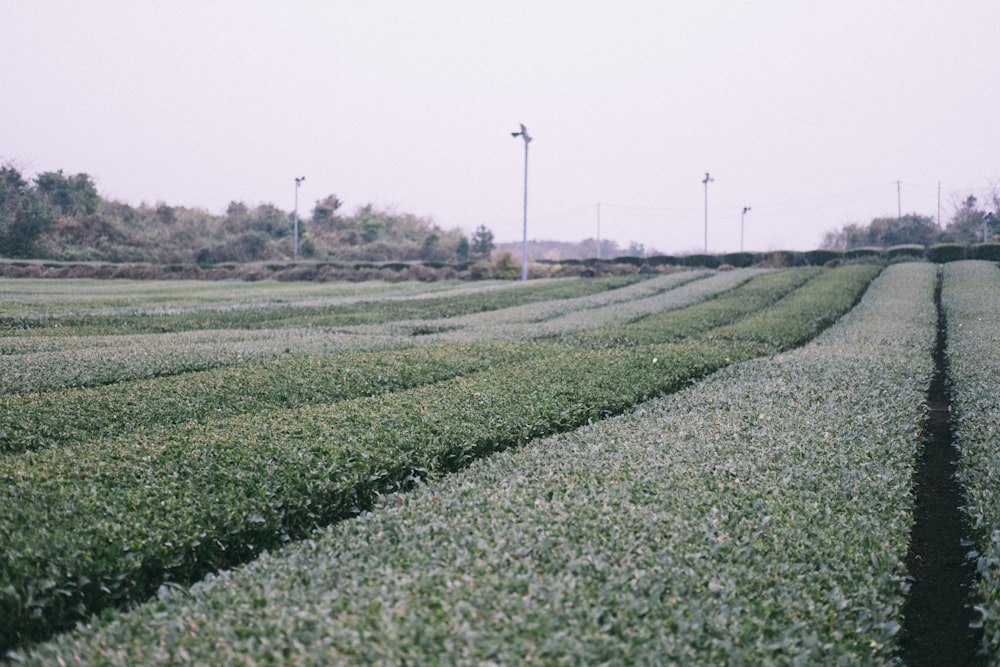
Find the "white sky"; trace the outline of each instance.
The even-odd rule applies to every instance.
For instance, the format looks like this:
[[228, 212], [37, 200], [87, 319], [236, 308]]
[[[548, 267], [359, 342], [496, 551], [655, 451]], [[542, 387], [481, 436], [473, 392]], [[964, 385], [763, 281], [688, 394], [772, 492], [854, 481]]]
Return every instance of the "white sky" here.
[[524, 144], [510, 135], [523, 121], [529, 129], [528, 238], [574, 241], [597, 236], [600, 201], [600, 237], [674, 253], [704, 249], [705, 171], [715, 179], [708, 187], [708, 247], [713, 253], [739, 250], [741, 208], [751, 206], [744, 222], [747, 250], [816, 248], [826, 230], [897, 213], [898, 191], [904, 212], [937, 216], [939, 182], [943, 217], [948, 220], [958, 199], [1000, 185], [1000, 0], [674, 0], [670, 1], [300, 0], [0, 0], [0, 156], [29, 174], [55, 169], [94, 176], [102, 195], [134, 204], [162, 202], [222, 212], [232, 199], [294, 208], [295, 176], [307, 176], [299, 191], [299, 213], [307, 217], [317, 199], [336, 192], [349, 212], [365, 203], [429, 217], [444, 228], [488, 226], [498, 242], [521, 240]]

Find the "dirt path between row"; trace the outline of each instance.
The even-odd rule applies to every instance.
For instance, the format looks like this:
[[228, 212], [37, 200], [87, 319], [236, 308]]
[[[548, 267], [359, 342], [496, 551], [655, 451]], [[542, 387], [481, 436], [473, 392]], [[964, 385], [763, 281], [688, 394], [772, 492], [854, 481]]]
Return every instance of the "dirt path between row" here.
[[961, 510], [965, 500], [955, 475], [959, 453], [953, 444], [954, 439], [947, 374], [947, 323], [941, 305], [941, 277], [940, 272], [934, 296], [938, 311], [938, 331], [935, 353], [935, 372], [928, 392], [923, 449], [916, 471], [914, 520], [907, 560], [912, 581], [905, 610], [902, 659], [908, 667], [962, 665], [977, 666], [986, 664], [981, 656], [977, 656], [980, 636], [970, 625], [975, 618], [969, 597], [975, 576], [975, 561], [968, 558], [969, 544], [965, 518]]

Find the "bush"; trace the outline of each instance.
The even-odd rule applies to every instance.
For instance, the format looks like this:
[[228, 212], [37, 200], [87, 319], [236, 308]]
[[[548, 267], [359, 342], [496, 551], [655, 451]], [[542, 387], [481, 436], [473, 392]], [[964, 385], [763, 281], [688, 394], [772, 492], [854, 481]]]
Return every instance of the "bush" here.
[[625, 264], [640, 267], [645, 263], [645, 258], [634, 256], [621, 256], [611, 259], [610, 261], [615, 264]]
[[885, 255], [889, 261], [897, 261], [911, 259], [916, 259], [921, 260], [925, 258], [926, 250], [923, 245], [915, 244], [907, 244], [889, 247], [885, 251]]
[[943, 263], [965, 259], [966, 251], [966, 246], [955, 243], [944, 243], [930, 246], [927, 250], [927, 257], [929, 261], [937, 263]]
[[804, 252], [803, 257], [807, 264], [812, 265], [823, 266], [843, 259], [845, 253], [841, 250], [820, 249]]
[[881, 259], [883, 254], [882, 248], [876, 247], [860, 247], [856, 248], [850, 248], [844, 252], [844, 258], [849, 260], [868, 259]]
[[754, 253], [746, 252], [739, 252], [737, 253], [730, 253], [723, 255], [722, 259], [723, 263], [731, 265], [732, 267], [741, 268], [749, 267], [753, 265], [756, 257]]
[[996, 262], [1000, 261], [1000, 243], [980, 243], [969, 246], [967, 250], [969, 259], [983, 260]]
[[670, 255], [654, 255], [646, 258], [646, 262], [651, 266], [679, 266], [683, 264], [680, 258]]
[[722, 263], [717, 255], [701, 254], [693, 254], [691, 255], [683, 256], [682, 259], [684, 266], [695, 268], [701, 267], [710, 268], [716, 268]]

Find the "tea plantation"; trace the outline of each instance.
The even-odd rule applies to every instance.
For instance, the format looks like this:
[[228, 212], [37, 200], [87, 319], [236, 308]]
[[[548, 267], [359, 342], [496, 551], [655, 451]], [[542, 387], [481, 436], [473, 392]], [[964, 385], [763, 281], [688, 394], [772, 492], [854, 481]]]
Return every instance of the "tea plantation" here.
[[239, 284], [7, 280], [0, 290], [0, 655], [27, 664], [435, 665], [594, 664], [899, 664], [909, 582], [905, 560], [913, 518], [913, 489], [938, 322], [935, 287], [941, 281], [970, 534], [980, 571], [975, 597], [989, 661], [1000, 661], [1000, 460], [995, 456], [1000, 268], [987, 262], [957, 262], [684, 272], [653, 277], [431, 284]]

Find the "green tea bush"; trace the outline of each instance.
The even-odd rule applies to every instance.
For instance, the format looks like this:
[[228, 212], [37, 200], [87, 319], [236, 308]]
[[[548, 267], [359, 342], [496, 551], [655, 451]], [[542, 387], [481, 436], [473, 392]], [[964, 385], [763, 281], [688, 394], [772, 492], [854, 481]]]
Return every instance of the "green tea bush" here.
[[929, 261], [937, 263], [945, 263], [965, 259], [966, 255], [966, 246], [961, 244], [953, 243], [933, 244], [927, 248], [927, 257]]
[[417, 347], [408, 350], [300, 357], [258, 364], [249, 364], [98, 387], [26, 394], [0, 395], [0, 454], [56, 446], [192, 420], [211, 420], [278, 407], [302, 407], [391, 392], [435, 382], [487, 368], [544, 356], [544, 351], [540, 345], [501, 343], [475, 343]]
[[368, 508], [376, 495], [435, 471], [453, 470], [480, 456], [624, 411], [640, 401], [676, 389], [732, 360], [723, 346], [675, 346], [580, 352], [541, 358], [393, 394], [292, 410], [267, 410], [208, 423], [188, 422], [177, 426], [145, 429], [124, 436], [0, 458], [0, 504], [9, 509], [0, 520], [0, 539], [8, 556], [0, 573], [0, 615], [8, 621], [0, 630], [0, 650], [49, 634], [106, 607], [143, 599], [165, 581], [189, 583], [207, 572], [247, 560], [262, 551], [308, 535], [315, 528]]
[[755, 312], [743, 319], [728, 325], [719, 327], [707, 333], [707, 337], [732, 340], [755, 348], [756, 354], [781, 351], [802, 344], [819, 333], [856, 305], [873, 279], [881, 272], [882, 266], [875, 264], [851, 264], [828, 270], [789, 294], [773, 308]]
[[994, 262], [1000, 262], [1000, 243], [979, 243], [968, 246], [968, 255], [968, 259], [982, 260]]
[[958, 477], [962, 483], [967, 513], [975, 542], [971, 555], [977, 557], [979, 580], [975, 588], [976, 608], [982, 616], [983, 644], [988, 664], [996, 664], [1000, 658], [1000, 495], [997, 484], [1000, 473], [1000, 454], [996, 445], [1000, 437], [1000, 406], [997, 401], [1000, 372], [1000, 271], [994, 263], [981, 261], [958, 261], [943, 266], [942, 302], [947, 320], [947, 342], [954, 428], [960, 455]]
[[[658, 343], [683, 340], [771, 306], [787, 294], [821, 273], [823, 269], [811, 267], [774, 272], [757, 273], [750, 281], [740, 280], [732, 283], [733, 289], [716, 294], [713, 298], [679, 309], [652, 314], [625, 324], [590, 330], [569, 338], [575, 343], [595, 347]], [[718, 280], [727, 280], [727, 276], [739, 276], [740, 272], [720, 273]]]
[[895, 265], [878, 278], [855, 310], [807, 347], [766, 360], [734, 365], [677, 394], [645, 404], [635, 412], [480, 461], [465, 471], [404, 494], [387, 494], [371, 512], [316, 533], [310, 539], [186, 589], [164, 586], [157, 598], [127, 613], [114, 614], [19, 655], [28, 664], [321, 664], [896, 664], [912, 499], [910, 492], [936, 325], [932, 296], [935, 273], [930, 265]]
[[805, 262], [810, 265], [814, 265], [823, 266], [831, 263], [840, 261], [844, 259], [844, 252], [841, 250], [826, 250], [823, 249], [804, 252], [803, 257]]
[[926, 252], [925, 246], [918, 244], [895, 245], [885, 249], [885, 256], [890, 261], [912, 260], [915, 259], [921, 260], [925, 258]]
[[737, 253], [727, 253], [722, 256], [722, 262], [731, 266], [739, 268], [745, 268], [753, 265], [756, 258], [756, 254], [749, 252], [739, 252]]
[[488, 338], [498, 338], [518, 340], [565, 336], [630, 322], [648, 315], [664, 313], [707, 300], [748, 280], [763, 271], [748, 270], [717, 274], [701, 271], [686, 271], [650, 279], [639, 284], [610, 293], [577, 299], [525, 306], [447, 320], [447, 324], [459, 326], [435, 336], [439, 340], [464, 340]]

